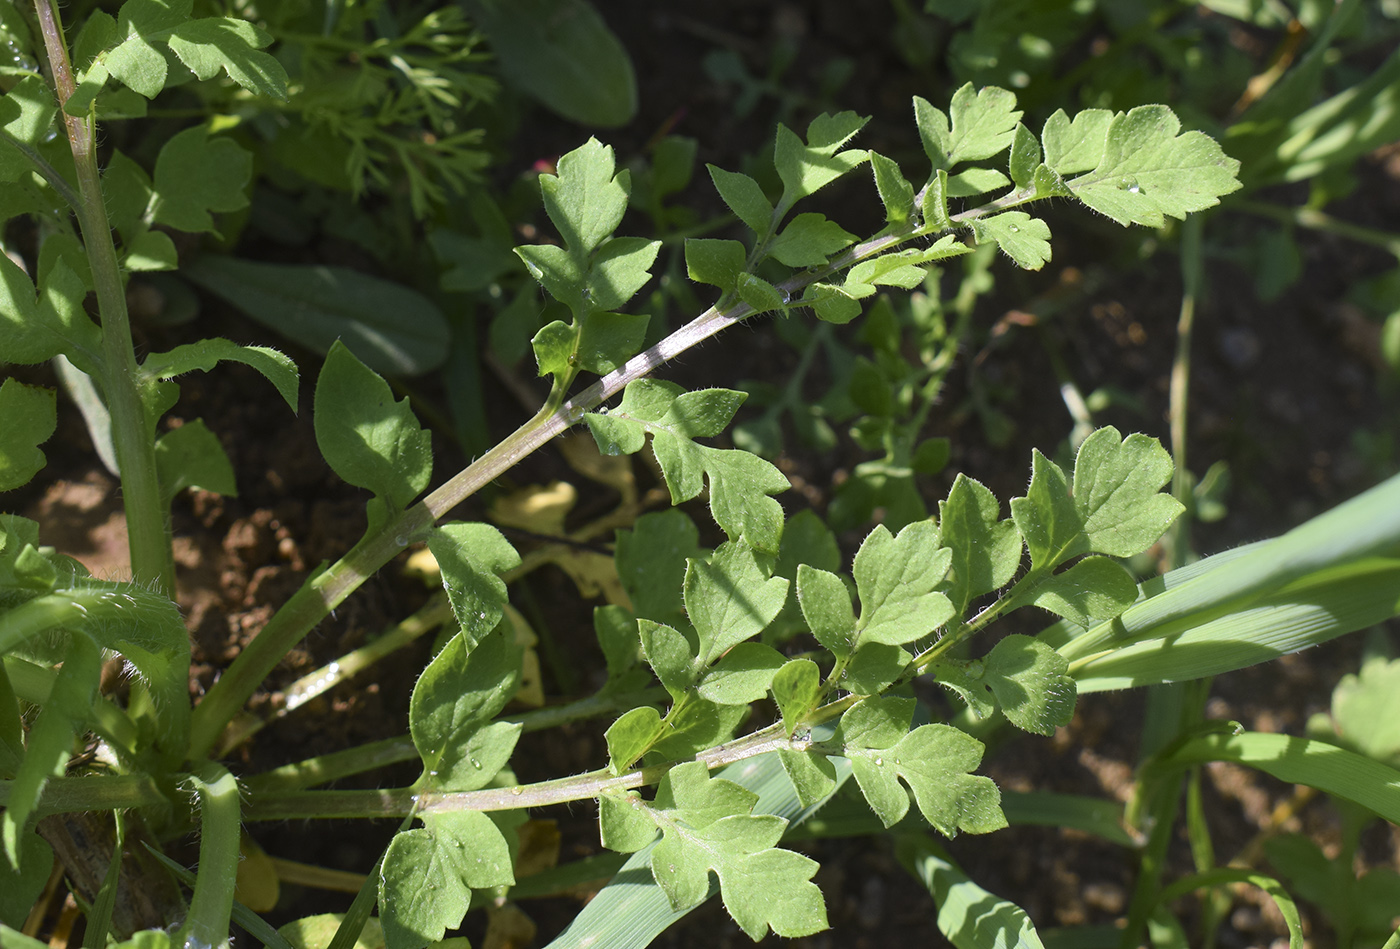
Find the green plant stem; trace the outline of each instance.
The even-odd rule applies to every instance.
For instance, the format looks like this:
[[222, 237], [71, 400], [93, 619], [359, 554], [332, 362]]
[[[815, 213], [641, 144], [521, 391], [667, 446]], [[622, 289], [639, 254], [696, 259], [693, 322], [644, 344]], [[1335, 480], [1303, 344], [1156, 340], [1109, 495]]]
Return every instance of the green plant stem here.
[[[418, 760], [419, 754], [410, 736], [405, 735], [375, 742], [280, 767], [245, 779], [244, 784], [249, 793], [255, 794], [306, 788], [401, 762]], [[599, 693], [571, 703], [543, 708], [517, 715], [502, 717], [502, 721], [521, 724], [524, 732], [540, 731], [565, 724], [661, 701], [666, 693], [659, 686], [632, 693]]]
[[[169, 807], [169, 802], [150, 777], [143, 775], [90, 775], [54, 777], [47, 782], [35, 813], [39, 818], [53, 814], [86, 811], [121, 810], [148, 807]], [[7, 806], [13, 781], [0, 781], [0, 806]]]
[[[714, 306], [553, 410], [543, 409], [508, 437], [373, 535], [367, 535], [345, 557], [308, 581], [259, 632], [194, 710], [191, 731], [190, 758], [207, 757], [229, 722], [285, 654], [365, 580], [411, 543], [420, 540], [438, 519], [571, 426], [636, 379], [645, 377], [683, 352], [754, 314], [753, 307], [739, 302], [723, 312]], [[934, 229], [911, 224], [855, 245], [819, 270], [797, 274], [776, 285], [790, 299], [806, 286], [911, 240], [934, 233]], [[951, 218], [955, 224], [1032, 200], [1032, 193], [1019, 191]]]
[[[94, 283], [102, 325], [102, 389], [111, 414], [114, 445], [121, 476], [122, 496], [126, 514], [133, 579], [168, 596], [174, 595], [174, 567], [169, 533], [157, 477], [153, 436], [138, 386], [140, 377], [132, 342], [124, 289], [97, 165], [93, 116], [72, 116], [62, 112], [77, 175], [79, 196], [78, 218]], [[74, 92], [75, 85], [56, 0], [34, 0], [59, 104], [62, 109]]]
[[214, 949], [229, 946], [229, 922], [233, 904], [237, 870], [239, 860], [240, 798], [238, 783], [223, 766], [215, 762], [205, 762], [190, 779], [201, 820], [199, 863], [197, 878], [186, 921], [175, 935], [175, 942], [191, 949]]
[[[1196, 304], [1200, 291], [1202, 272], [1202, 216], [1193, 214], [1183, 224], [1181, 255], [1183, 290], [1177, 327], [1177, 342], [1170, 380], [1169, 410], [1173, 460], [1175, 465], [1172, 483], [1172, 495], [1190, 511], [1194, 508], [1191, 501], [1192, 487], [1188, 466], [1187, 424], [1188, 420], [1191, 355]], [[1169, 533], [1171, 568], [1184, 566], [1190, 550], [1190, 515], [1177, 519]]]
[[[684, 762], [676, 761], [612, 775], [607, 769], [533, 784], [459, 792], [424, 791], [413, 787], [393, 789], [337, 791], [270, 791], [256, 794], [250, 783], [250, 803], [243, 816], [248, 821], [389, 817], [462, 811], [493, 811], [537, 807], [595, 798], [604, 792], [627, 790], [656, 784], [676, 765]], [[694, 756], [712, 769], [785, 748], [805, 751], [810, 745], [809, 739], [787, 737], [782, 721], [711, 749]], [[839, 716], [859, 698], [852, 695], [815, 710], [802, 724], [815, 725]]]

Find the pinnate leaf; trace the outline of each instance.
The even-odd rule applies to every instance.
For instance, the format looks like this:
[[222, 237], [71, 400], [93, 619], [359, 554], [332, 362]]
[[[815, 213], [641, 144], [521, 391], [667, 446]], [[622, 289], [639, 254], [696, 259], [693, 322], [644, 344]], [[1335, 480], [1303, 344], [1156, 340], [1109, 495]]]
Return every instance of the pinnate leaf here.
[[1033, 134], [1024, 125], [1017, 123], [1008, 161], [1011, 179], [1017, 188], [1025, 189], [1033, 183], [1034, 173], [1041, 163], [1041, 153], [1040, 144]]
[[952, 551], [940, 547], [937, 527], [930, 521], [920, 521], [906, 526], [896, 537], [883, 526], [877, 526], [866, 539], [855, 557], [853, 571], [861, 604], [856, 637], [858, 643], [874, 642], [899, 646], [931, 633], [954, 615], [954, 607], [945, 594], [934, 590], [945, 578], [952, 560]]
[[1132, 223], [1161, 227], [1166, 216], [1184, 220], [1187, 214], [1217, 205], [1219, 197], [1239, 189], [1238, 162], [1228, 157], [1214, 140], [1197, 130], [1179, 134], [1180, 122], [1170, 108], [1160, 105], [1147, 105], [1114, 116], [1108, 125], [1103, 153], [1094, 169], [1066, 183], [1073, 194], [1087, 205], [1124, 225]]
[[699, 495], [706, 476], [709, 480], [711, 509], [717, 523], [732, 539], [741, 540], [758, 550], [777, 553], [783, 522], [781, 507], [770, 495], [788, 488], [787, 479], [771, 464], [749, 453], [700, 445], [691, 440], [720, 433], [745, 396], [732, 390], [711, 389], [688, 393], [670, 382], [645, 379], [628, 384], [621, 405], [609, 412], [584, 416], [603, 454], [631, 453], [641, 449], [646, 433], [652, 434], [652, 448], [676, 505]]
[[948, 838], [962, 830], [972, 833], [986, 833], [1006, 826], [998, 790], [990, 778], [969, 773], [980, 764], [984, 746], [974, 738], [950, 726], [935, 724], [908, 730], [914, 701], [891, 698], [868, 698], [855, 705], [843, 715], [836, 737], [871, 808], [887, 827], [899, 822], [908, 811], [909, 799], [900, 781], [908, 785], [925, 819]]
[[818, 865], [807, 857], [776, 847], [788, 823], [777, 816], [751, 814], [758, 796], [724, 779], [710, 779], [703, 763], [693, 762], [675, 767], [664, 779], [649, 813], [664, 833], [652, 854], [652, 873], [676, 910], [699, 904], [709, 893], [709, 872], [717, 874], [723, 903], [738, 925], [755, 941], [771, 929], [780, 936], [793, 937], [811, 934], [828, 926], [820, 890], [810, 881]]
[[1028, 636], [1012, 634], [999, 641], [985, 659], [985, 682], [992, 691], [1008, 720], [1024, 730], [1048, 736], [1059, 726], [1068, 725], [1072, 717], [1076, 695], [1075, 683], [1067, 674], [1068, 662], [1048, 645]]
[[555, 175], [541, 175], [540, 184], [546, 212], [563, 238], [571, 256], [581, 262], [616, 229], [626, 210], [630, 186], [630, 173], [625, 170], [617, 172], [612, 148], [591, 137], [588, 142], [560, 158]]
[[683, 511], [672, 509], [646, 514], [637, 519], [631, 530], [617, 531], [614, 558], [619, 578], [628, 597], [635, 616], [673, 625], [684, 625], [686, 621], [681, 591], [688, 559], [700, 555], [697, 526]]
[[868, 158], [870, 152], [860, 149], [840, 149], [869, 121], [851, 112], [843, 112], [834, 116], [826, 114], [820, 115], [809, 124], [805, 145], [795, 132], [779, 124], [773, 161], [785, 188], [779, 206], [785, 212], [797, 201], [810, 195], [858, 166]]
[[1037, 452], [1033, 453], [1032, 478], [1026, 497], [1011, 500], [1012, 514], [1031, 554], [1032, 570], [1049, 570], [1078, 554], [1095, 552], [1123, 558], [1143, 552], [1160, 537], [1183, 511], [1182, 504], [1158, 490], [1173, 476], [1172, 458], [1155, 439], [1136, 433], [1122, 440], [1117, 430], [1107, 426], [1092, 433], [1081, 446], [1077, 457], [1072, 491], [1059, 467]]
[[391, 511], [400, 511], [427, 486], [431, 471], [430, 434], [419, 426], [406, 397], [396, 402], [388, 385], [338, 341], [331, 348], [317, 382], [314, 409], [314, 426], [318, 447], [330, 467], [346, 482], [369, 490]]
[[1006, 90], [991, 86], [976, 91], [971, 83], [967, 83], [954, 94], [947, 115], [921, 98], [915, 97], [915, 116], [924, 148], [936, 171], [949, 169], [961, 161], [986, 159], [995, 156], [1013, 143], [1016, 125], [1023, 113], [1015, 109], [1015, 95]]

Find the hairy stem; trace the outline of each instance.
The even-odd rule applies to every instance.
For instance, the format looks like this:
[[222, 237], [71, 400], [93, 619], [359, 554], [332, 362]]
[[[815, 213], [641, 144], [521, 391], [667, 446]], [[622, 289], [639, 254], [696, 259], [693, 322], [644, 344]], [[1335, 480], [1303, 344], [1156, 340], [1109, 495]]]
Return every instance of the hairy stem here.
[[199, 866], [189, 911], [184, 924], [176, 934], [175, 941], [188, 949], [218, 949], [229, 945], [229, 922], [233, 904], [239, 853], [240, 807], [238, 784], [231, 774], [219, 763], [207, 762], [190, 778], [201, 819]]
[[[133, 577], [138, 582], [173, 597], [174, 569], [169, 533], [157, 479], [153, 437], [138, 387], [140, 375], [131, 338], [126, 299], [97, 166], [93, 115], [75, 116], [62, 112], [78, 179], [78, 217], [97, 297], [102, 326], [102, 389], [111, 415], [114, 446], [120, 471], [123, 502], [126, 512]], [[75, 84], [56, 0], [34, 0], [60, 108], [65, 105], [74, 92]]]

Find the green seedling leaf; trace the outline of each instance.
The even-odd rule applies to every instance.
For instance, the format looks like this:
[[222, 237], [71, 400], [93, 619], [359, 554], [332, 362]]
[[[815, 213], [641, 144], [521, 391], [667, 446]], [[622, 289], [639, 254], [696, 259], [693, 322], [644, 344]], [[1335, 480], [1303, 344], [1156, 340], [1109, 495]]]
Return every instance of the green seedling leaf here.
[[1063, 470], [1036, 449], [1032, 449], [1032, 479], [1025, 497], [1011, 499], [1010, 504], [1013, 518], [1027, 545], [1033, 570], [1050, 570], [1072, 557], [1087, 550], [1082, 531], [1082, 523]]
[[948, 115], [930, 105], [925, 99], [914, 97], [915, 115], [924, 149], [936, 171], [949, 169], [962, 161], [986, 159], [994, 156], [1012, 144], [1021, 112], [1015, 109], [1015, 95], [1009, 91], [995, 87], [987, 87], [975, 92], [971, 83], [967, 83], [954, 94]]
[[1035, 172], [1041, 164], [1041, 153], [1040, 144], [1033, 134], [1024, 125], [1017, 123], [1009, 157], [1009, 168], [1011, 179], [1018, 189], [1025, 189], [1033, 185]]
[[211, 138], [205, 126], [196, 126], [174, 135], [162, 148], [157, 158], [154, 176], [153, 222], [191, 233], [216, 232], [211, 212], [228, 212], [240, 210], [249, 204], [245, 192], [252, 170], [252, 155], [231, 139], [222, 137]]
[[774, 815], [755, 816], [751, 813], [758, 796], [725, 779], [710, 779], [703, 763], [693, 762], [674, 767], [661, 782], [655, 803], [646, 810], [664, 834], [651, 855], [652, 873], [675, 909], [697, 905], [709, 895], [709, 874], [712, 870], [719, 879], [722, 901], [734, 920], [755, 941], [771, 929], [780, 936], [793, 937], [812, 934], [828, 926], [820, 890], [810, 881], [818, 865], [805, 856], [776, 848], [788, 822]]
[[220, 361], [239, 362], [255, 369], [271, 382], [291, 409], [296, 413], [298, 400], [299, 372], [294, 362], [288, 357], [274, 349], [257, 346], [242, 346], [223, 338], [213, 338], [179, 346], [169, 352], [148, 355], [141, 365], [144, 371], [157, 379], [169, 380], [189, 371], [209, 371]]
[[742, 642], [732, 648], [699, 679], [696, 693], [702, 698], [720, 705], [745, 706], [764, 697], [773, 683], [775, 675], [784, 666], [785, 658], [776, 649], [758, 642]]
[[396, 401], [386, 382], [361, 362], [339, 341], [333, 343], [317, 382], [314, 405], [314, 426], [318, 447], [333, 471], [348, 483], [369, 490], [391, 513], [403, 510], [427, 485], [432, 465], [430, 434], [420, 427], [406, 398]]
[[648, 315], [594, 311], [586, 320], [579, 340], [577, 357], [578, 365], [587, 371], [600, 375], [609, 373], [620, 367], [642, 347], [649, 319]]
[[606, 792], [599, 797], [599, 817], [600, 839], [603, 846], [616, 852], [633, 853], [644, 848], [655, 840], [657, 835], [657, 825], [648, 815], [645, 802], [635, 792], [627, 793]]
[[861, 149], [839, 150], [869, 121], [851, 112], [844, 112], [834, 115], [821, 114], [808, 125], [806, 145], [793, 131], [782, 125], [778, 129], [774, 154], [774, 164], [785, 188], [778, 207], [785, 213], [797, 201], [810, 195], [855, 168], [868, 159], [869, 151]]
[[1010, 180], [1002, 173], [994, 169], [982, 168], [972, 168], [948, 178], [946, 185], [946, 195], [951, 198], [976, 196], [1011, 184]]
[[688, 393], [669, 382], [644, 379], [628, 384], [622, 403], [608, 414], [591, 414], [584, 416], [603, 455], [640, 451], [646, 432], [653, 436], [652, 448], [676, 505], [699, 495], [705, 478], [709, 478], [711, 510], [718, 524], [731, 537], [766, 552], [777, 553], [783, 522], [781, 507], [769, 496], [788, 487], [787, 479], [771, 464], [746, 452], [697, 445], [691, 439], [719, 434], [745, 396], [732, 390], [712, 389]]
[[415, 375], [439, 367], [450, 349], [450, 328], [439, 308], [423, 295], [408, 288], [346, 268], [311, 265], [280, 265], [209, 255], [181, 268], [180, 273], [239, 309], [245, 316], [319, 353], [327, 353], [339, 341], [375, 372], [399, 376]]
[[569, 325], [557, 320], [541, 328], [531, 340], [531, 346], [534, 353], [538, 369], [537, 375], [541, 377], [568, 372], [575, 345], [577, 334]]
[[0, 349], [6, 362], [30, 364], [46, 361], [61, 351], [62, 341], [43, 329], [38, 319], [38, 308], [34, 285], [23, 271], [5, 255], [0, 254]]
[[871, 641], [862, 645], [856, 652], [840, 681], [841, 687], [856, 695], [878, 695], [903, 676], [913, 657], [902, 648]]
[[1012, 634], [1000, 640], [985, 659], [984, 679], [1009, 721], [1026, 731], [1051, 736], [1056, 727], [1070, 724], [1076, 697], [1075, 683], [1067, 674], [1068, 662], [1047, 645], [1027, 636]]
[[887, 223], [898, 224], [907, 220], [913, 215], [915, 193], [912, 184], [904, 178], [896, 162], [882, 155], [871, 152], [870, 159], [878, 193], [885, 208]]
[[[609, 769], [612, 774], [621, 774], [646, 753], [665, 733], [666, 729], [657, 710], [648, 706], [631, 709], [617, 719], [604, 733], [609, 755]], [[605, 839], [603, 844], [613, 849], [619, 849]], [[650, 842], [650, 834], [636, 849]], [[654, 834], [654, 826], [649, 830]]]
[[860, 315], [863, 308], [854, 291], [861, 292], [861, 285], [857, 284], [851, 287], [839, 286], [823, 282], [814, 282], [807, 287], [801, 300], [802, 305], [811, 307], [820, 320], [840, 326], [848, 323]]
[[70, 638], [69, 647], [49, 695], [28, 733], [24, 758], [10, 788], [5, 810], [0, 816], [0, 831], [5, 853], [11, 866], [19, 865], [22, 840], [27, 822], [36, 808], [49, 779], [63, 774], [70, 756], [74, 736], [86, 726], [99, 682], [102, 658], [97, 645], [85, 636], [78, 633]]
[[735, 289], [739, 275], [744, 272], [746, 264], [746, 250], [739, 241], [695, 238], [685, 240], [685, 257], [688, 275], [691, 280], [719, 287], [725, 294]]
[[474, 23], [489, 37], [492, 51], [512, 89], [522, 91], [566, 119], [587, 126], [616, 128], [629, 122], [636, 113], [638, 97], [635, 75], [628, 53], [593, 6], [581, 0], [471, 0], [465, 4]]
[[814, 511], [804, 510], [788, 520], [784, 527], [779, 553], [773, 569], [774, 575], [790, 579], [787, 601], [782, 611], [765, 632], [765, 641], [776, 643], [785, 641], [795, 634], [810, 629], [799, 606], [797, 581], [798, 571], [803, 564], [821, 570], [835, 571], [841, 568], [841, 555], [834, 534]]
[[887, 828], [899, 822], [908, 811], [909, 799], [900, 781], [908, 785], [925, 819], [945, 836], [953, 837], [961, 830], [971, 833], [986, 833], [1008, 826], [1000, 807], [1000, 793], [990, 778], [969, 773], [981, 763], [983, 744], [954, 728], [936, 723], [907, 731], [913, 705], [912, 700], [867, 698], [843, 714], [837, 736], [866, 800]]
[[498, 530], [489, 524], [452, 522], [437, 527], [428, 535], [427, 544], [441, 571], [442, 582], [467, 649], [472, 649], [501, 622], [507, 602], [506, 586], [500, 575], [520, 565], [520, 556]]
[[1124, 225], [1135, 223], [1159, 228], [1167, 215], [1182, 220], [1187, 214], [1217, 205], [1219, 197], [1240, 189], [1238, 162], [1226, 156], [1218, 144], [1206, 134], [1193, 130], [1179, 135], [1180, 121], [1167, 106], [1147, 105], [1114, 116], [1108, 126], [1103, 154], [1094, 169], [1066, 183], [1073, 194], [1085, 204]]
[[1011, 580], [1021, 562], [1021, 538], [1012, 519], [999, 520], [999, 504], [992, 492], [978, 482], [960, 474], [955, 480], [947, 498], [939, 507], [939, 542], [952, 552], [950, 581], [946, 594], [958, 616], [964, 615], [972, 598], [1001, 588]]
[[1023, 269], [1038, 270], [1051, 259], [1050, 232], [1048, 225], [1042, 220], [1020, 211], [1008, 211], [991, 217], [973, 219], [971, 226], [975, 237], [980, 243], [992, 240]]
[[380, 916], [387, 949], [420, 949], [443, 938], [447, 930], [459, 927], [471, 903], [471, 890], [514, 884], [511, 854], [503, 834], [490, 817], [482, 812], [461, 811], [431, 816], [424, 821], [424, 827], [396, 834], [385, 854], [378, 883]]
[[798, 800], [803, 807], [814, 807], [827, 800], [838, 784], [836, 770], [827, 755], [818, 752], [812, 753], [783, 748], [778, 749], [779, 759], [792, 784]]
[[594, 608], [593, 619], [595, 634], [605, 659], [608, 676], [608, 687], [612, 687], [620, 679], [637, 668], [641, 658], [637, 621], [627, 609], [614, 603]]
[[796, 658], [784, 663], [773, 676], [771, 686], [775, 701], [783, 717], [785, 731], [791, 737], [804, 717], [811, 711], [820, 696], [820, 671], [815, 662], [808, 659]]
[[641, 618], [637, 623], [643, 654], [659, 680], [675, 701], [680, 702], [694, 683], [698, 673], [695, 660], [694, 648], [687, 637], [672, 627]]
[[26, 484], [46, 463], [46, 457], [38, 447], [54, 434], [57, 422], [55, 393], [51, 389], [26, 385], [12, 378], [6, 378], [0, 385], [0, 417], [5, 420], [4, 436], [0, 441], [0, 491], [8, 491]]
[[796, 268], [826, 265], [830, 256], [853, 244], [857, 238], [822, 215], [815, 213], [804, 213], [796, 216], [768, 246], [768, 254], [785, 265]]
[[0, 101], [0, 128], [4, 129], [0, 137], [0, 182], [15, 182], [34, 170], [34, 166], [24, 154], [8, 142], [7, 137], [32, 148], [38, 148], [51, 128], [57, 108], [52, 92], [42, 78], [36, 75], [21, 78]]
[[217, 436], [198, 418], [166, 433], [157, 440], [155, 447], [158, 480], [167, 505], [174, 496], [186, 488], [200, 489], [231, 497], [237, 496], [237, 492], [233, 468]]
[[1142, 552], [1156, 542], [1184, 510], [1183, 505], [1170, 496], [1158, 492], [1171, 479], [1174, 467], [1170, 456], [1157, 440], [1143, 434], [1132, 434], [1121, 440], [1117, 430], [1107, 426], [1092, 433], [1081, 446], [1076, 458], [1074, 481], [1074, 503], [1091, 551], [1117, 557], [1130, 557]]
[[627, 170], [617, 171], [612, 148], [591, 137], [588, 142], [560, 158], [555, 175], [540, 175], [540, 186], [546, 212], [564, 241], [571, 258], [580, 265], [616, 229], [626, 211], [630, 185], [630, 174]]
[[272, 56], [259, 51], [273, 41], [270, 35], [247, 21], [228, 17], [210, 17], [187, 21], [176, 28], [167, 41], [172, 52], [201, 80], [208, 80], [223, 71], [236, 83], [254, 94], [283, 100], [287, 98], [287, 75], [281, 64]]
[[945, 230], [953, 227], [948, 206], [948, 176], [946, 170], [937, 169], [931, 177], [925, 188], [920, 210], [926, 227], [936, 230]]
[[522, 652], [507, 628], [501, 627], [471, 647], [462, 633], [452, 638], [426, 668], [414, 688], [410, 704], [410, 733], [423, 763], [428, 786], [439, 789], [457, 791], [474, 790], [488, 785], [509, 759], [522, 726], [517, 723], [489, 723], [518, 690]]
[[688, 558], [700, 556], [698, 529], [688, 515], [675, 508], [643, 515], [637, 519], [631, 530], [617, 531], [614, 559], [619, 577], [635, 615], [674, 626], [683, 626], [687, 623], [681, 594]]
[[746, 175], [730, 172], [713, 165], [707, 165], [712, 180], [722, 199], [736, 216], [762, 239], [776, 226], [774, 207], [756, 180]]
[[632, 237], [609, 239], [594, 253], [588, 279], [589, 302], [594, 309], [611, 310], [625, 305], [651, 278], [650, 270], [661, 247], [661, 242]]
[[826, 648], [840, 658], [848, 656], [857, 637], [857, 624], [850, 597], [844, 582], [836, 574], [803, 564], [798, 567], [796, 582], [798, 599], [804, 617], [814, 637]]
[[747, 706], [723, 706], [693, 696], [669, 716], [670, 732], [654, 746], [653, 751], [661, 760], [682, 760], [692, 758], [700, 752], [712, 748], [732, 738], [736, 727], [750, 714]]
[[1026, 497], [1011, 500], [1012, 513], [1030, 552], [1033, 570], [1049, 570], [1075, 556], [1092, 551], [1118, 557], [1134, 556], [1152, 546], [1184, 509], [1180, 503], [1158, 491], [1171, 477], [1173, 468], [1170, 456], [1155, 439], [1136, 433], [1121, 441], [1117, 430], [1109, 427], [1094, 431], [1081, 446], [1076, 461], [1073, 491], [1060, 468], [1037, 452], [1033, 452], [1032, 480]]
[[731, 541], [718, 548], [707, 562], [695, 558], [689, 561], [684, 584], [684, 598], [687, 611], [698, 635], [697, 663], [705, 669], [736, 645], [758, 634], [776, 617], [786, 601], [788, 581], [780, 577], [768, 577], [760, 567], [756, 552], [746, 545]]
[[1025, 602], [1045, 609], [1082, 627], [1115, 617], [1132, 605], [1138, 594], [1137, 586], [1129, 572], [1119, 562], [1103, 557], [1088, 557], [1063, 572], [1047, 578], [1035, 586]]
[[1071, 121], [1063, 110], [1057, 110], [1046, 122], [1042, 131], [1042, 142], [1044, 149], [1044, 164], [1051, 170], [1061, 176], [1088, 171], [1097, 167], [1103, 158], [1106, 146], [1108, 131], [1114, 117], [1111, 111], [1100, 109], [1090, 109], [1079, 112]]
[[790, 302], [789, 294], [770, 283], [752, 274], [745, 272], [739, 274], [736, 280], [736, 290], [741, 300], [750, 306], [754, 315], [782, 309]]
[[863, 543], [854, 560], [853, 570], [861, 605], [854, 646], [871, 641], [897, 646], [912, 642], [934, 631], [954, 616], [954, 608], [947, 596], [934, 590], [944, 579], [952, 562], [953, 551], [940, 547], [938, 528], [930, 521], [920, 521], [909, 525], [896, 536], [882, 526], [877, 526]]

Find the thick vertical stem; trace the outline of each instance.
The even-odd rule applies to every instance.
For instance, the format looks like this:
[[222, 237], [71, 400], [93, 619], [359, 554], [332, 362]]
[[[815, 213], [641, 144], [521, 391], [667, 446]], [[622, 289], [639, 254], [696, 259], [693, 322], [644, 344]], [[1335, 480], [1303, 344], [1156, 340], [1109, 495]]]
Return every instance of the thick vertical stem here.
[[[101, 386], [111, 415], [114, 446], [120, 470], [134, 580], [171, 596], [174, 591], [174, 570], [167, 525], [157, 479], [153, 439], [139, 389], [139, 372], [133, 347], [124, 290], [105, 206], [95, 152], [95, 122], [91, 114], [81, 117], [62, 112], [77, 174], [80, 198], [79, 222], [94, 282], [103, 332], [103, 364]], [[60, 108], [70, 99], [76, 87], [55, 0], [34, 0]]]
[[234, 898], [238, 862], [240, 858], [239, 842], [241, 815], [239, 788], [235, 779], [221, 764], [207, 761], [190, 779], [201, 820], [201, 834], [198, 873], [188, 915], [175, 940], [187, 949], [224, 949], [229, 946], [229, 924]]

